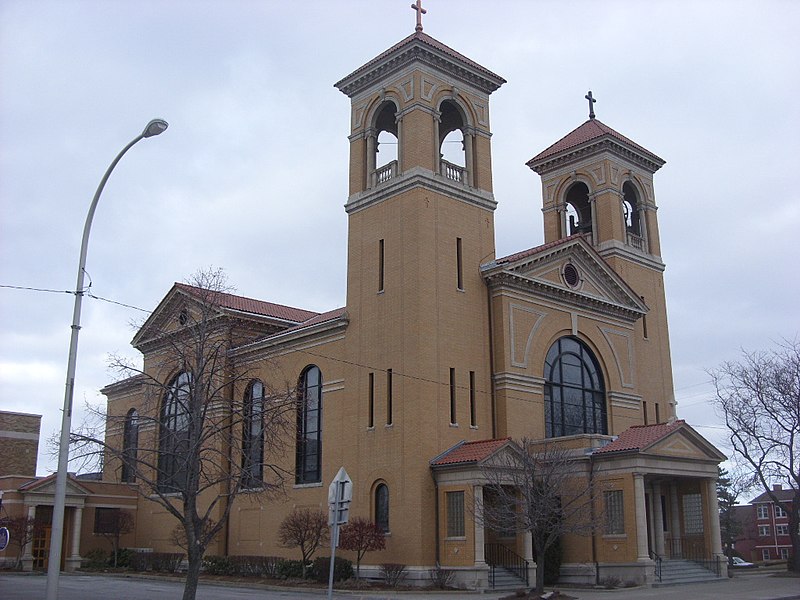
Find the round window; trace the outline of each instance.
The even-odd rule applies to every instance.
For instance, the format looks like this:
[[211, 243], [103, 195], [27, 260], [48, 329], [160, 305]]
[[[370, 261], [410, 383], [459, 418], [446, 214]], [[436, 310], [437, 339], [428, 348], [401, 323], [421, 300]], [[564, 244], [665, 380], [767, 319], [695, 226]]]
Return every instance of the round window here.
[[563, 270], [563, 276], [566, 283], [571, 287], [576, 287], [580, 282], [580, 277], [577, 268], [571, 263], [567, 263]]

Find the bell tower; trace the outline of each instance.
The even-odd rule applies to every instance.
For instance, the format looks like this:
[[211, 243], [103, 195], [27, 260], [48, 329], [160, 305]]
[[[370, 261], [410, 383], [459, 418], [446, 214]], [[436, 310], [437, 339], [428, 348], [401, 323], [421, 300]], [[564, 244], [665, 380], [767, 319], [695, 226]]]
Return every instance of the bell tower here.
[[[353, 443], [371, 472], [354, 475], [370, 481], [382, 477], [391, 494], [404, 494], [394, 502], [398, 522], [420, 530], [418, 539], [426, 539], [435, 528], [435, 514], [421, 514], [415, 507], [434, 500], [429, 475], [421, 479], [414, 474], [428, 471], [428, 460], [460, 441], [491, 438], [491, 420], [488, 300], [479, 265], [494, 258], [495, 251], [489, 108], [489, 97], [505, 80], [423, 32], [420, 2], [416, 2], [417, 24], [414, 32], [334, 85], [351, 99], [349, 195], [345, 208], [348, 218], [347, 310], [349, 317], [345, 347], [350, 373], [345, 380], [353, 418], [365, 431]], [[431, 564], [435, 558], [432, 544], [408, 549], [407, 560], [415, 564]]]
[[642, 423], [664, 422], [675, 413], [663, 273], [653, 176], [665, 161], [597, 119], [594, 108], [596, 100], [590, 90], [585, 97], [589, 104], [589, 119], [580, 126], [530, 160], [527, 165], [542, 177], [545, 243], [581, 234], [617, 273], [625, 279], [644, 301], [650, 311], [638, 322], [634, 349], [637, 363], [638, 383], [642, 390]]

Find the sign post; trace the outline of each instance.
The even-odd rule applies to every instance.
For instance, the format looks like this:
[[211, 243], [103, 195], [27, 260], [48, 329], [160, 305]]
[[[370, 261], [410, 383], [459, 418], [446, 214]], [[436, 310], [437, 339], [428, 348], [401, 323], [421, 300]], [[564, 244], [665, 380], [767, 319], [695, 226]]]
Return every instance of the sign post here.
[[352, 499], [352, 483], [345, 469], [341, 467], [329, 487], [328, 497], [329, 511], [329, 525], [331, 529], [331, 551], [329, 573], [328, 600], [332, 598], [335, 558], [335, 550], [339, 543], [339, 532], [340, 526], [346, 524], [349, 519], [349, 506]]

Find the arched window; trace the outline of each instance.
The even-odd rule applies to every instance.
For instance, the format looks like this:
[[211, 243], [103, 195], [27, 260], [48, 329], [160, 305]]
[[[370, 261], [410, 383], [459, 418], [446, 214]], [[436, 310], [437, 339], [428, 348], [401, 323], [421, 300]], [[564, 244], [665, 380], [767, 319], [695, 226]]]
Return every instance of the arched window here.
[[296, 449], [296, 463], [295, 467], [297, 484], [321, 482], [322, 432], [322, 374], [318, 367], [312, 365], [305, 368], [299, 379], [298, 386], [297, 434]]
[[376, 112], [374, 122], [374, 136], [369, 138], [367, 164], [370, 181], [367, 187], [374, 187], [398, 175], [398, 126], [396, 118], [397, 108], [393, 101], [384, 100]]
[[169, 386], [162, 405], [160, 420], [159, 453], [158, 460], [158, 490], [164, 493], [178, 492], [185, 487], [187, 473], [186, 460], [189, 447], [189, 430], [191, 390], [192, 378], [189, 372], [181, 372], [172, 381]]
[[446, 100], [440, 104], [439, 137], [439, 149], [441, 161], [440, 172], [444, 177], [467, 184], [467, 157], [464, 133], [466, 121], [458, 104], [451, 100]]
[[623, 207], [626, 229], [627, 233], [632, 234], [637, 236], [641, 236], [640, 218], [639, 209], [640, 209], [638, 195], [634, 186], [630, 181], [626, 181], [623, 185]]
[[562, 337], [553, 344], [546, 356], [544, 373], [545, 381], [545, 403], [546, 437], [555, 437], [589, 433], [596, 434], [607, 434], [605, 391], [602, 375], [598, 363], [591, 351], [580, 341], [573, 337]]
[[136, 465], [138, 442], [138, 414], [136, 410], [132, 408], [128, 412], [125, 418], [123, 432], [122, 464], [121, 481], [129, 483], [135, 482]]
[[256, 380], [249, 384], [244, 396], [242, 422], [243, 431], [242, 440], [242, 486], [248, 488], [254, 488], [262, 486], [263, 482], [264, 424], [264, 386], [262, 382]]
[[592, 231], [592, 223], [591, 204], [589, 198], [589, 188], [582, 182], [576, 182], [568, 189], [565, 199], [567, 218], [567, 234], [572, 235], [578, 233], [586, 233]]
[[389, 532], [389, 493], [388, 486], [384, 483], [380, 483], [375, 487], [374, 500], [374, 506], [375, 524], [385, 533]]

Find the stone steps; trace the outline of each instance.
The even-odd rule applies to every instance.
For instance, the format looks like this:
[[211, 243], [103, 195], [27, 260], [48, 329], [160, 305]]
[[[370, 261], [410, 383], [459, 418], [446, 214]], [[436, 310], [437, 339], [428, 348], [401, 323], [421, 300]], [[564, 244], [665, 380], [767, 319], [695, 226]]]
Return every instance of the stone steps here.
[[666, 559], [662, 561], [661, 574], [661, 581], [657, 581], [653, 583], [653, 587], [659, 587], [677, 585], [688, 583], [708, 582], [720, 580], [715, 573], [692, 561], [686, 560], [670, 559]]

